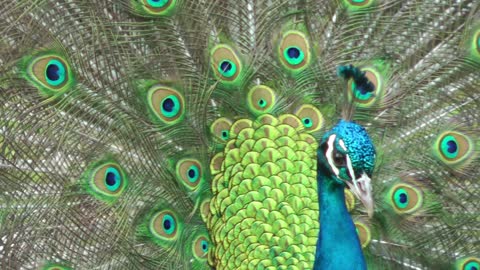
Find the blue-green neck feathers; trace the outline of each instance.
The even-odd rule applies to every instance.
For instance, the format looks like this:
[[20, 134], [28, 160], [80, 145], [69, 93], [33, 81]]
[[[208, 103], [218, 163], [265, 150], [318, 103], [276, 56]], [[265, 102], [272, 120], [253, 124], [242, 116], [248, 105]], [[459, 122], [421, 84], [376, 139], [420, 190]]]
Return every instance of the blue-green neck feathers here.
[[359, 239], [354, 225], [345, 205], [344, 188], [342, 185], [335, 183], [333, 179], [328, 179], [320, 170], [317, 172], [318, 190], [318, 194], [320, 205], [320, 233], [317, 244], [317, 248], [314, 270], [347, 269], [366, 269], [366, 266]]
[[318, 194], [320, 207], [320, 232], [316, 248], [315, 269], [327, 270], [332, 269], [367, 269], [359, 238], [352, 220], [347, 210], [345, 200], [344, 189], [347, 185], [354, 195], [358, 197], [365, 206], [369, 215], [373, 215], [373, 204], [370, 180], [375, 161], [375, 149], [372, 142], [365, 129], [361, 126], [353, 122], [341, 120], [338, 124], [325, 134], [320, 142], [320, 146], [317, 152], [318, 165], [317, 172]]

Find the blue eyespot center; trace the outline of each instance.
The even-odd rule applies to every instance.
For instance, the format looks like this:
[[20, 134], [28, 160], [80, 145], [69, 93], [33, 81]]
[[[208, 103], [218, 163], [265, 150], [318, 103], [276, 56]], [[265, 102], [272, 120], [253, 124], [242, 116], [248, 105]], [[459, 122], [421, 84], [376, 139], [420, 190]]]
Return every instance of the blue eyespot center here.
[[223, 61], [220, 66], [222, 71], [226, 73], [228, 72], [232, 69], [232, 65], [230, 61]]
[[455, 153], [457, 151], [458, 147], [456, 142], [452, 140], [448, 140], [450, 141], [447, 141], [447, 151], [450, 153]]
[[298, 48], [294, 47], [291, 47], [287, 49], [287, 53], [290, 58], [294, 58], [295, 59], [299, 57], [300, 55], [300, 50]]
[[199, 178], [199, 173], [200, 175], [199, 169], [196, 165], [192, 165], [187, 171], [188, 180], [192, 183], [195, 183]]
[[207, 241], [203, 240], [201, 241], [201, 245], [203, 252], [207, 252], [208, 250], [208, 245]]
[[457, 158], [459, 154], [459, 146], [457, 141], [455, 137], [451, 135], [447, 135], [441, 140], [441, 144], [440, 145], [442, 153], [446, 158], [451, 159]]
[[408, 195], [407, 191], [403, 188], [400, 188], [396, 190], [394, 194], [395, 205], [400, 208], [403, 209], [405, 209], [408, 205], [409, 198]]
[[480, 264], [478, 262], [474, 261], [472, 261], [468, 262], [465, 266], [464, 269], [469, 270], [478, 270], [480, 266]]
[[304, 60], [305, 59], [305, 55], [301, 48], [295, 46], [291, 46], [291, 47], [286, 48], [283, 53], [284, 58], [287, 62], [289, 65], [293, 65], [293, 66], [301, 64]]
[[116, 185], [115, 184], [117, 180], [116, 179], [116, 178], [115, 174], [111, 172], [108, 172], [106, 176], [106, 184], [110, 186]]
[[189, 177], [191, 178], [195, 177], [196, 174], [194, 170], [192, 169], [191, 168], [188, 172]]
[[168, 230], [171, 228], [171, 222], [168, 218], [167, 220], [165, 220], [163, 224], [165, 229]]
[[169, 95], [162, 100], [161, 105], [161, 110], [164, 116], [168, 118], [172, 118], [176, 117], [179, 113], [181, 109], [181, 106], [180, 101], [178, 97], [174, 95]]
[[218, 65], [218, 71], [222, 77], [230, 78], [234, 76], [237, 72], [237, 67], [235, 63], [229, 60], [223, 60], [220, 63], [219, 67]]
[[401, 193], [399, 196], [399, 201], [403, 204], [407, 202], [407, 195], [405, 193]]
[[263, 98], [259, 100], [258, 103], [261, 108], [265, 107], [267, 104], [267, 103]]
[[170, 235], [174, 233], [175, 231], [175, 221], [172, 215], [168, 214], [165, 214], [163, 217], [162, 223], [166, 234]]
[[114, 167], [108, 167], [106, 171], [105, 172], [105, 176], [104, 180], [106, 188], [110, 191], [114, 192], [118, 190], [122, 184], [121, 177], [119, 170]]
[[49, 64], [51, 65], [48, 65], [46, 73], [47, 74], [47, 78], [53, 81], [54, 81], [58, 80], [60, 76], [59, 77], [58, 70], [59, 72], [59, 68], [58, 66], [54, 64]]
[[172, 112], [174, 108], [175, 105], [173, 100], [171, 98], [167, 98], [163, 101], [162, 105], [163, 109], [168, 112]]
[[311, 118], [310, 117], [306, 117], [302, 119], [302, 121], [305, 127], [308, 128], [309, 128], [313, 126], [313, 122]]
[[229, 132], [227, 130], [223, 130], [221, 133], [221, 137], [223, 140], [227, 140], [229, 137]]
[[64, 82], [65, 80], [65, 76], [66, 70], [64, 65], [59, 61], [55, 59], [52, 59], [47, 63], [45, 71], [45, 76], [47, 83], [53, 86], [58, 86]]

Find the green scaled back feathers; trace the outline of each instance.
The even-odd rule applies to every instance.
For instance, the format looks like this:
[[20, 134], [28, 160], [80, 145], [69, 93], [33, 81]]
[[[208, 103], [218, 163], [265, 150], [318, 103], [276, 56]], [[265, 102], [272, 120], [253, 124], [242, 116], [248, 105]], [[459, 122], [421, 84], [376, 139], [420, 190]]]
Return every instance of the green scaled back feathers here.
[[[376, 162], [372, 180], [375, 208], [372, 218], [350, 190], [345, 190], [345, 202], [354, 222], [369, 269], [480, 269], [480, 142], [480, 7], [476, 0], [425, 0], [403, 1], [386, 0], [270, 1], [161, 0], [81, 1], [45, 0], [2, 2], [0, 14], [0, 269], [312, 269], [316, 252], [315, 248], [320, 230], [317, 191], [316, 152], [320, 137], [342, 118], [355, 121], [366, 128], [376, 147]], [[338, 66], [357, 66], [374, 86], [370, 92], [354, 80], [338, 78]]]

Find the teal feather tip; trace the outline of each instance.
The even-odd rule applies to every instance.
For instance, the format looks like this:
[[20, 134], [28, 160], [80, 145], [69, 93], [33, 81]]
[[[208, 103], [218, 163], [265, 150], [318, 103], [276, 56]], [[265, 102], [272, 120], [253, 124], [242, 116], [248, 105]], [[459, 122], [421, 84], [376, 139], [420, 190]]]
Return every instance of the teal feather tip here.
[[280, 41], [278, 49], [278, 53], [282, 66], [288, 71], [295, 74], [303, 70], [309, 66], [311, 62], [312, 56], [311, 50], [310, 43], [306, 35], [299, 31], [291, 30], [284, 33]]
[[214, 72], [215, 77], [223, 83], [227, 85], [236, 86], [242, 83], [243, 75], [242, 77], [243, 71], [242, 63], [240, 59], [237, 55], [233, 48], [225, 44], [219, 44], [212, 48], [210, 54], [211, 62], [211, 66]]
[[177, 6], [177, 0], [139, 0], [141, 1], [135, 0], [131, 0], [131, 5], [134, 9], [135, 13], [140, 16], [153, 17], [161, 17], [168, 16], [172, 15], [175, 11]]
[[441, 133], [437, 138], [433, 146], [433, 152], [437, 159], [442, 162], [450, 166], [457, 167], [457, 168], [463, 166], [473, 159], [475, 146], [471, 138], [465, 134], [458, 131], [451, 130]]
[[59, 54], [51, 52], [46, 52], [35, 56], [25, 56], [20, 62], [20, 70], [25, 76], [26, 80], [35, 85], [43, 96], [58, 96], [64, 93], [72, 87], [75, 81], [73, 73], [66, 59]]
[[99, 199], [108, 202], [113, 202], [122, 194], [127, 187], [128, 183], [127, 177], [120, 165], [113, 161], [101, 161], [93, 164], [87, 169], [83, 176], [85, 183], [85, 188], [90, 194]]
[[189, 189], [195, 190], [203, 180], [203, 170], [202, 166], [198, 160], [194, 159], [183, 159], [178, 161], [176, 165], [176, 175], [178, 180]]
[[463, 257], [465, 258], [458, 259], [455, 264], [455, 270], [479, 270], [480, 268], [480, 258], [476, 257]]
[[163, 125], [171, 125], [175, 124], [179, 122], [184, 118], [185, 112], [185, 102], [182, 94], [178, 91], [174, 89], [167, 87], [159, 85], [154, 85], [148, 90], [147, 97], [147, 102], [150, 114], [153, 121]]

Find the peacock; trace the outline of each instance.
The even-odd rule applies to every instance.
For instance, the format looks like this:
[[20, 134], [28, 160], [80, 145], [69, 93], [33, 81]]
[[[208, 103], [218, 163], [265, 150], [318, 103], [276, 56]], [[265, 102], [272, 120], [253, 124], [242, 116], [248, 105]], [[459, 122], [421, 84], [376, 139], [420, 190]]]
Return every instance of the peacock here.
[[87, 269], [438, 269], [480, 270], [480, 3], [475, 0], [122, 0], [60, 0], [0, 1], [0, 269], [29, 269], [52, 270]]

